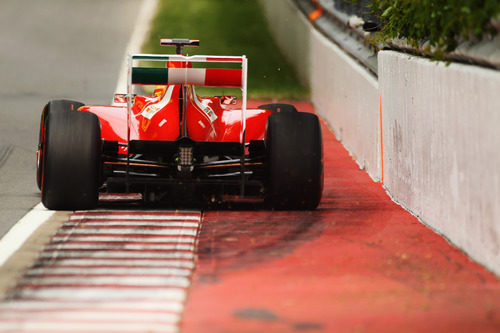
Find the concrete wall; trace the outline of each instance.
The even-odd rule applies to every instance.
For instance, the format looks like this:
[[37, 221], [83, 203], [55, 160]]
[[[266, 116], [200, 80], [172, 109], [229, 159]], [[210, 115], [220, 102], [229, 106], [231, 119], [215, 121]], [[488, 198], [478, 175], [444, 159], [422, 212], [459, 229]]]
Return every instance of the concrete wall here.
[[500, 79], [500, 72], [476, 67], [457, 64], [446, 65], [394, 52], [384, 51], [379, 53], [379, 81], [382, 100], [385, 185], [394, 198], [432, 227], [463, 249], [473, 258], [500, 274]]
[[374, 180], [381, 180], [380, 132], [378, 84], [377, 80], [356, 62], [317, 31], [313, 31], [311, 41], [311, 79], [312, 101], [317, 111], [328, 123], [335, 133], [337, 137], [356, 159], [361, 168], [365, 169]]
[[284, 55], [290, 63], [294, 65], [298, 76], [302, 83], [310, 88], [310, 36], [312, 31], [309, 23], [291, 0], [260, 0], [259, 2], [266, 14], [267, 21], [274, 38]]
[[260, 2], [266, 13], [271, 31], [283, 52], [298, 71], [300, 78], [311, 88], [312, 96], [312, 101], [317, 111], [328, 123], [338, 138], [357, 160], [360, 167], [365, 169], [376, 180], [381, 179], [378, 84], [376, 79], [357, 63], [313, 28], [309, 22], [291, 0], [275, 0], [271, 1], [261, 0]]
[[[338, 137], [359, 163], [375, 179], [384, 179], [385, 186], [394, 199], [471, 256], [475, 260], [500, 275], [500, 121], [500, 72], [471, 66], [452, 64], [448, 66], [416, 57], [389, 51], [379, 52], [379, 76], [377, 80], [333, 43], [317, 32], [291, 0], [259, 0], [268, 17], [270, 27], [281, 48], [298, 70], [301, 79], [311, 87], [313, 102], [319, 114], [327, 121]], [[383, 144], [383, 171], [382, 167], [381, 144]], [[382, 129], [379, 123], [382, 115]], [[379, 95], [382, 102], [379, 108]]]

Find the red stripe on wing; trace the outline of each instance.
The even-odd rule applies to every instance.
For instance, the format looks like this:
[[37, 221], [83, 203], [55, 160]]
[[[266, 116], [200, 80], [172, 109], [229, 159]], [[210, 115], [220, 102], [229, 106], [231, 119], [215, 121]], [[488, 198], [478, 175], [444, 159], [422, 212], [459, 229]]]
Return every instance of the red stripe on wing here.
[[210, 69], [206, 69], [205, 86], [214, 86], [235, 87], [241, 87], [242, 83], [242, 69], [214, 69], [208, 68]]

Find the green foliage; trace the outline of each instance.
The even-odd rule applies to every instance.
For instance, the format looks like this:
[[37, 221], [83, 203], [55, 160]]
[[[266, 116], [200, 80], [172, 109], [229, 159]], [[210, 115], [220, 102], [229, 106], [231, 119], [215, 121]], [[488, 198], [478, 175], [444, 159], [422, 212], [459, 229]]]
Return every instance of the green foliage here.
[[[445, 54], [451, 52], [462, 42], [472, 40], [479, 40], [488, 35], [494, 35], [498, 32], [491, 26], [491, 19], [500, 15], [500, 0], [372, 0], [371, 11], [381, 19], [382, 29], [378, 36], [381, 40], [386, 41], [397, 38], [404, 38], [413, 47], [424, 53], [432, 56], [436, 59], [443, 59]], [[422, 47], [425, 42], [426, 47]]]
[[143, 47], [143, 52], [158, 53], [174, 52], [174, 49], [167, 49], [159, 45], [160, 38], [187, 38], [200, 40], [200, 47], [196, 48], [187, 47], [183, 50], [191, 55], [197, 54], [222, 55], [246, 55], [249, 60], [248, 85], [249, 98], [307, 98], [309, 93], [307, 89], [299, 83], [293, 69], [286, 61], [270, 35], [265, 18], [256, 0], [191, 0], [187, 1], [171, 0], [162, 0], [151, 28], [149, 39]]

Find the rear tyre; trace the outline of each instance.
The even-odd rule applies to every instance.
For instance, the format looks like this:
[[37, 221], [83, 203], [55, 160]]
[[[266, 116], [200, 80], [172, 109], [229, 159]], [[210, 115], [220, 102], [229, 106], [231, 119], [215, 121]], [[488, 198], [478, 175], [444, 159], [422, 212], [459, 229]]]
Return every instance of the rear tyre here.
[[298, 112], [294, 105], [288, 104], [281, 104], [277, 103], [279, 104], [268, 104], [262, 105], [257, 108], [262, 109], [266, 109], [271, 110], [271, 111], [280, 113], [281, 112]]
[[320, 202], [323, 186], [323, 161], [321, 127], [317, 116], [309, 113], [288, 113], [275, 113], [269, 116], [267, 124], [266, 144], [267, 150], [268, 172], [266, 201], [275, 209], [315, 209]]
[[46, 120], [49, 114], [54, 110], [64, 110], [68, 112], [72, 111], [76, 111], [80, 107], [85, 105], [80, 102], [69, 100], [53, 100], [47, 103], [42, 112], [40, 124], [39, 139], [37, 159], [37, 171], [36, 180], [39, 190], [41, 190], [41, 183], [43, 164], [42, 162], [43, 158], [43, 149], [42, 149], [46, 124]]
[[46, 118], [45, 135], [43, 145], [42, 174], [41, 192], [42, 202], [47, 208], [55, 210], [68, 210], [91, 209], [97, 207], [100, 175], [101, 141], [101, 133], [99, 120], [95, 114], [79, 111], [71, 112], [61, 109], [52, 109]]

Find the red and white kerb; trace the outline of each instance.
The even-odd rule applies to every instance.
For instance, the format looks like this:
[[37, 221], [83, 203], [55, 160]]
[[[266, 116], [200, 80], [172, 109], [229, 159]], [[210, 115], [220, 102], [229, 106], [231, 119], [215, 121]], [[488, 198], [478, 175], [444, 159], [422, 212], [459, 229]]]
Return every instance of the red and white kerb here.
[[34, 266], [30, 268], [14, 288], [0, 304], [0, 331], [47, 332], [177, 332], [195, 262], [195, 245], [201, 219], [201, 212], [174, 212], [158, 211], [144, 212], [122, 211], [90, 211], [73, 213], [46, 246]]

